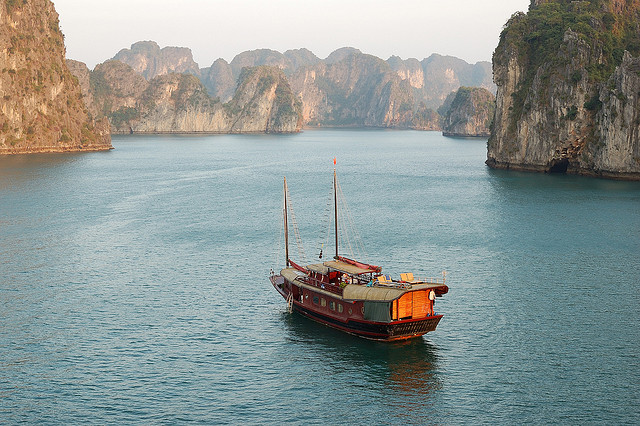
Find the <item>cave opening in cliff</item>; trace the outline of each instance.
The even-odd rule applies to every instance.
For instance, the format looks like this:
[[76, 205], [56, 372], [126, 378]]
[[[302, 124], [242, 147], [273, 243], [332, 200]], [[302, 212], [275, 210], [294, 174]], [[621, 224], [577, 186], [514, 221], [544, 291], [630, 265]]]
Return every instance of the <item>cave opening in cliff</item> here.
[[562, 159], [558, 159], [552, 160], [549, 166], [548, 173], [566, 173], [569, 165], [569, 159], [567, 158], [560, 158]]

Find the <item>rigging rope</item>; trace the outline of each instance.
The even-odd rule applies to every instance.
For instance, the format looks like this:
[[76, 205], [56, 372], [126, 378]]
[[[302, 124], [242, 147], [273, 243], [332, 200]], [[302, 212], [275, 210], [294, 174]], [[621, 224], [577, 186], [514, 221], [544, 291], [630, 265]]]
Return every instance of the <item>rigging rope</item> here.
[[339, 181], [336, 180], [337, 192], [339, 204], [339, 216], [340, 222], [339, 227], [339, 231], [343, 236], [349, 248], [350, 254], [353, 257], [362, 259], [367, 258], [366, 252], [364, 248], [364, 244], [356, 226], [346, 201], [346, 198], [343, 193]]
[[329, 247], [328, 246], [332, 228], [332, 218], [333, 186], [330, 192], [329, 190], [329, 196], [327, 199], [327, 203], [325, 207], [325, 212], [324, 217], [323, 224], [320, 229], [322, 234], [322, 229], [326, 229], [326, 235], [325, 239], [321, 241], [320, 254], [323, 251], [325, 246]]
[[[339, 181], [336, 180], [336, 186], [338, 203], [339, 227], [338, 232], [342, 238], [341, 241], [346, 244], [350, 257], [357, 259], [367, 259], [368, 257], [365, 250], [363, 241], [358, 231], [341, 188]], [[304, 250], [303, 245], [288, 188], [286, 195], [288, 201], [289, 221], [294, 232], [298, 254], [302, 262], [308, 263]], [[323, 243], [321, 241], [320, 253], [324, 250], [325, 246], [328, 246], [334, 223], [332, 208], [333, 200], [333, 184], [325, 210], [326, 236]], [[284, 232], [284, 224], [281, 220], [281, 226], [277, 252], [275, 258], [275, 263], [278, 264], [278, 258], [281, 254], [282, 244]]]
[[[282, 244], [284, 233], [284, 221], [280, 219], [280, 228], [278, 244], [277, 250], [275, 251], [274, 260], [273, 264], [276, 265], [278, 264], [278, 258], [283, 255], [282, 254], [281, 249], [282, 251]], [[284, 205], [283, 207], [283, 212], [284, 210]]]
[[300, 260], [306, 264], [307, 262], [306, 256], [303, 248], [302, 241], [297, 223], [291, 201], [288, 188], [287, 189], [287, 193], [286, 195], [289, 202], [287, 203], [290, 215], [290, 221], [294, 230], [294, 234], [298, 251], [298, 255], [300, 256]]

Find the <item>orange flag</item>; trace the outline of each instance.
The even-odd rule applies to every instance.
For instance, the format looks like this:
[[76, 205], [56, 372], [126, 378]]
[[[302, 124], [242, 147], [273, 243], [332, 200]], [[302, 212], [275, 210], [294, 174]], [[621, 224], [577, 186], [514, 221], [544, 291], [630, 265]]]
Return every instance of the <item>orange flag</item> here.
[[333, 162], [335, 166], [336, 164], [337, 160], [336, 162], [336, 157], [334, 157]]

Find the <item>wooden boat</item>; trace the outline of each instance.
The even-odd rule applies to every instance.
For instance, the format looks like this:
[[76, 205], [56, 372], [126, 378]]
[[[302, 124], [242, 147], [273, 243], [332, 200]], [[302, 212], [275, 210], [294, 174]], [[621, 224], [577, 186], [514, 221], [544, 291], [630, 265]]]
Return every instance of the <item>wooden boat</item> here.
[[288, 308], [322, 324], [365, 338], [384, 341], [400, 340], [416, 337], [435, 330], [443, 315], [436, 313], [434, 309], [435, 299], [447, 293], [449, 288], [445, 285], [445, 273], [440, 279], [422, 279], [414, 277], [412, 273], [400, 274], [399, 280], [383, 274], [381, 267], [361, 262], [339, 255], [338, 250], [338, 191], [337, 176], [334, 168], [335, 241], [336, 251], [333, 260], [312, 264], [300, 265], [289, 258], [289, 205], [287, 183], [284, 178], [284, 201], [285, 267], [279, 273], [271, 272], [270, 281], [287, 302]]

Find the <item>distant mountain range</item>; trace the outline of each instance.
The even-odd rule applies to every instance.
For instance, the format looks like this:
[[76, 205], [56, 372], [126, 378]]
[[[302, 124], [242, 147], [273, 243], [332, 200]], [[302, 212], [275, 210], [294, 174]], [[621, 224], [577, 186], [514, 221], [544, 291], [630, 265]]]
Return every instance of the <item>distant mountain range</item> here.
[[[290, 91], [297, 103], [287, 97], [288, 122], [282, 128], [271, 131], [289, 131], [303, 126], [378, 127], [440, 130], [442, 117], [436, 111], [450, 94], [462, 86], [482, 87], [494, 93], [496, 89], [492, 81], [491, 63], [487, 62], [469, 64], [458, 58], [434, 54], [420, 61], [393, 56], [386, 61], [349, 47], [336, 50], [323, 60], [307, 49], [290, 50], [283, 53], [267, 49], [242, 52], [229, 63], [223, 59], [217, 59], [210, 67], [202, 68], [194, 61], [191, 49], [180, 47], [161, 47], [153, 41], [141, 41], [119, 52], [110, 60], [90, 71], [89, 86], [85, 92], [89, 99], [89, 90], [100, 103], [100, 107], [89, 108], [109, 118], [115, 131], [136, 131], [136, 124], [146, 121], [145, 129], [159, 128], [186, 131], [224, 131], [235, 118], [227, 118], [224, 126], [217, 124], [203, 125], [201, 119], [197, 128], [191, 129], [165, 123], [152, 124], [149, 109], [142, 106], [146, 103], [158, 103], [159, 99], [149, 99], [150, 91], [140, 90], [125, 94], [117, 87], [136, 85], [140, 88], [160, 77], [175, 73], [196, 76], [203, 88], [198, 92], [205, 92], [210, 98], [205, 103], [221, 107], [246, 94], [237, 93], [243, 82], [243, 71], [257, 67], [276, 68], [286, 81], [279, 85], [281, 93]], [[194, 107], [173, 102], [171, 109], [177, 114], [184, 116], [184, 110]], [[175, 122], [176, 117], [166, 112], [153, 117]], [[263, 125], [274, 120], [262, 109]], [[142, 76], [136, 84], [134, 75]], [[126, 66], [113, 65], [114, 60]], [[225, 110], [229, 113], [233, 108], [227, 106]], [[144, 91], [147, 100], [141, 99]]]
[[[428, 108], [437, 109], [451, 92], [457, 90], [460, 86], [483, 87], [494, 93], [496, 88], [492, 80], [491, 63], [486, 61], [470, 64], [456, 57], [434, 54], [420, 61], [412, 58], [404, 60], [394, 55], [384, 62], [376, 57], [364, 54], [359, 50], [351, 47], [339, 48], [323, 60], [307, 49], [289, 50], [283, 53], [268, 49], [260, 49], [239, 53], [229, 64], [223, 59], [217, 59], [210, 67], [202, 68], [194, 61], [191, 50], [187, 48], [173, 47], [160, 48], [158, 44], [152, 41], [142, 41], [133, 44], [130, 49], [123, 49], [112, 58], [129, 65], [148, 80], [156, 76], [172, 72], [193, 74], [199, 77], [211, 95], [219, 97], [222, 102], [230, 100], [233, 95], [240, 72], [244, 67], [273, 66], [282, 69], [286, 76], [295, 81], [296, 74], [309, 70], [316, 71], [322, 67], [343, 63], [353, 56], [374, 59], [387, 64], [379, 68], [378, 73], [395, 73], [402, 82], [406, 80], [415, 92], [418, 102], [424, 101]], [[366, 65], [362, 62], [352, 61], [351, 66]], [[300, 87], [294, 87], [295, 92], [299, 92]]]

